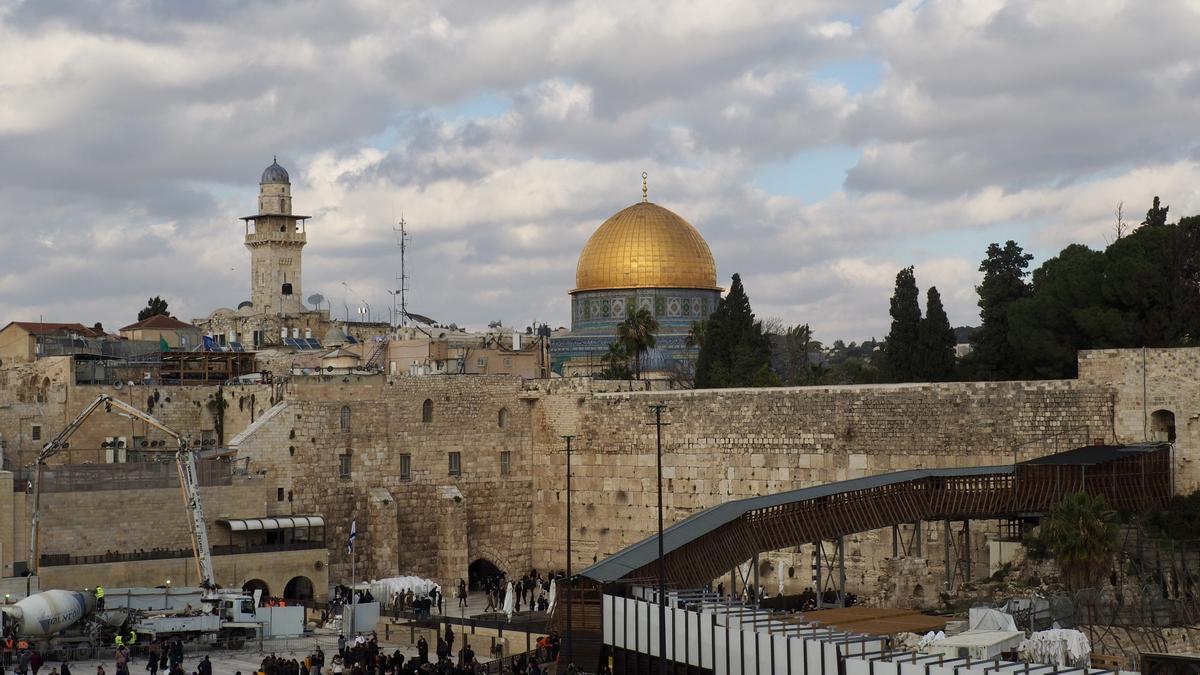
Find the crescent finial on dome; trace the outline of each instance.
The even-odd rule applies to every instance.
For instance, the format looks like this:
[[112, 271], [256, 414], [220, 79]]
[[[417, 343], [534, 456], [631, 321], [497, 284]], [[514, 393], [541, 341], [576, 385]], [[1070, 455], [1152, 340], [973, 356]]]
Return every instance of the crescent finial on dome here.
[[647, 185], [648, 173], [645, 171], [642, 172], [643, 184], [642, 188], [643, 194], [643, 202], [648, 202], [648, 183]]

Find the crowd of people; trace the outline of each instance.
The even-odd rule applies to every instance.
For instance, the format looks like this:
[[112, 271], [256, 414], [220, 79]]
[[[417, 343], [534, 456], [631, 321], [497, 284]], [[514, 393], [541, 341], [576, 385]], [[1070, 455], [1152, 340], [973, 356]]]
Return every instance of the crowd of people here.
[[[482, 665], [469, 645], [462, 646], [456, 653], [454, 647], [456, 636], [452, 628], [447, 624], [444, 635], [438, 635], [434, 655], [431, 659], [429, 642], [421, 635], [416, 645], [418, 654], [414, 657], [406, 657], [396, 649], [389, 655], [380, 648], [377, 635], [373, 632], [368, 636], [361, 635], [351, 640], [339, 637], [338, 652], [331, 660], [331, 675], [415, 675], [427, 673], [442, 675], [474, 675], [487, 672], [486, 666]], [[274, 675], [321, 675], [301, 669], [298, 673], [279, 673]]]
[[[534, 568], [527, 574], [521, 576], [512, 581], [514, 593], [514, 612], [520, 612], [523, 606], [530, 611], [546, 612], [549, 608], [549, 594], [552, 581], [565, 577], [565, 572], [550, 573], [545, 578]], [[503, 611], [508, 579], [504, 572], [477, 579], [479, 588], [485, 593], [487, 603], [484, 612]], [[465, 595], [466, 585], [465, 581], [460, 580], [460, 589]]]

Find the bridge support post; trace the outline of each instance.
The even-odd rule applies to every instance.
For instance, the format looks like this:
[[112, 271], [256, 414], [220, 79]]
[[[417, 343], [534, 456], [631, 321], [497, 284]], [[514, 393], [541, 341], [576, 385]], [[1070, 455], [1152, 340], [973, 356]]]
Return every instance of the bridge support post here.
[[921, 521], [917, 521], [914, 523], [913, 542], [912, 544], [915, 548], [914, 555], [918, 558], [923, 558], [922, 549]]
[[963, 581], [968, 583], [972, 578], [971, 542], [970, 535], [970, 519], [964, 519], [963, 524], [963, 547], [962, 554], [965, 564], [963, 575]]
[[944, 557], [945, 589], [948, 593], [953, 591], [953, 570], [951, 566], [951, 557], [953, 544], [952, 537], [950, 520], [948, 518], [944, 520]]
[[815, 574], [816, 592], [817, 596], [816, 601], [816, 607], [818, 610], [824, 607], [823, 597], [824, 585], [822, 577], [822, 558], [824, 553], [823, 548], [823, 542], [819, 539], [814, 545]]
[[839, 581], [838, 598], [840, 607], [845, 607], [846, 591], [846, 574], [845, 559], [844, 536], [839, 536], [837, 543], [839, 573]]
[[753, 570], [753, 588], [750, 597], [752, 597], [754, 601], [754, 605], [758, 606], [760, 602], [759, 594], [760, 584], [759, 554], [756, 552], [753, 556], [752, 560]]
[[901, 534], [900, 531], [900, 527], [897, 523], [892, 526], [892, 558], [895, 559], [899, 557], [900, 543]]

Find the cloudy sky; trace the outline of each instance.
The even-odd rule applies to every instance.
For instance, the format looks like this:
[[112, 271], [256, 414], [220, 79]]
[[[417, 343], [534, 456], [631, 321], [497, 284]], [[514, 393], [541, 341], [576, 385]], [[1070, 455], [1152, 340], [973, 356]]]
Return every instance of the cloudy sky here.
[[577, 252], [603, 218], [640, 198], [642, 170], [650, 173], [650, 197], [690, 220], [711, 243], [722, 280], [740, 271], [758, 315], [812, 324], [821, 340], [885, 335], [888, 298], [897, 269], [913, 263], [920, 287], [939, 286], [954, 324], [976, 323], [976, 269], [988, 242], [1014, 238], [1043, 260], [1073, 240], [1103, 246], [1121, 201], [1129, 221], [1140, 221], [1154, 194], [1162, 194], [1173, 216], [1200, 213], [1200, 2], [1088, 0], [871, 2], [866, 0], [590, 2], [310, 2], [0, 2], [0, 323], [17, 318], [128, 324], [150, 294], [166, 296], [175, 314], [188, 320], [248, 298], [249, 269], [239, 216], [254, 212], [258, 177], [275, 153], [291, 173], [297, 211], [311, 215], [302, 292], [324, 292], [338, 315], [366, 301], [385, 318], [400, 261], [392, 226], [403, 213], [411, 229], [411, 308], [444, 322], [479, 327], [496, 318], [521, 328], [536, 320], [566, 325]]

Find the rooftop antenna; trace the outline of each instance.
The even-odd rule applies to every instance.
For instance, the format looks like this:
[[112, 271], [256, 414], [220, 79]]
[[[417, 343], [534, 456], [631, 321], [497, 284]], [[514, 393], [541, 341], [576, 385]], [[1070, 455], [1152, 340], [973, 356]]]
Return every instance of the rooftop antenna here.
[[407, 243], [410, 239], [406, 229], [406, 222], [403, 214], [397, 226], [392, 229], [397, 233], [398, 243], [400, 250], [400, 274], [396, 277], [399, 287], [397, 291], [400, 297], [399, 327], [406, 327], [408, 318], [407, 305], [408, 276], [406, 272], [406, 255]]

